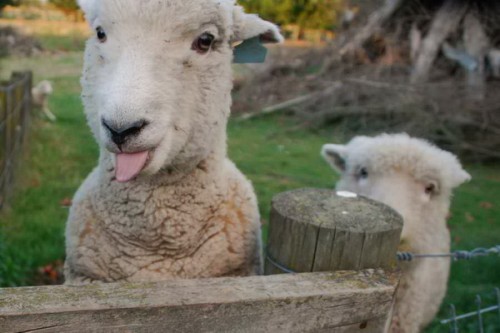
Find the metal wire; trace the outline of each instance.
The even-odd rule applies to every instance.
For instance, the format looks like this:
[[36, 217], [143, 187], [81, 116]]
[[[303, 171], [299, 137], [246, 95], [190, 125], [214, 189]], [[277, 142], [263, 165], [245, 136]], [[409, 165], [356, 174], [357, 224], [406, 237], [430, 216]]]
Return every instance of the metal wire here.
[[[409, 252], [401, 252], [397, 253], [397, 258], [399, 261], [408, 262], [414, 261], [416, 259], [430, 259], [447, 258], [451, 258], [455, 261], [464, 260], [471, 260], [478, 257], [482, 257], [495, 254], [500, 256], [500, 245], [498, 245], [489, 249], [485, 248], [478, 248], [471, 251], [457, 251], [447, 254], [416, 254]], [[265, 252], [266, 259], [276, 268], [285, 273], [297, 273], [279, 262], [271, 256], [266, 247]], [[499, 293], [499, 304], [500, 302], [500, 291]], [[500, 311], [499, 314], [500, 317]]]
[[478, 248], [471, 251], [457, 251], [447, 254], [416, 254], [409, 252], [399, 252], [397, 255], [397, 259], [400, 261], [410, 262], [416, 259], [431, 258], [451, 258], [456, 261], [463, 260], [469, 260], [473, 259], [477, 257], [482, 257], [492, 255], [500, 255], [500, 245], [490, 248]]
[[484, 328], [482, 314], [482, 300], [480, 295], [477, 295], [476, 298], [477, 311], [478, 321], [478, 327], [479, 333], [484, 333]]
[[458, 322], [456, 314], [456, 308], [454, 304], [450, 305], [450, 312], [451, 316], [450, 327], [450, 332], [453, 333], [458, 333], [459, 331], [458, 326]]
[[271, 256], [267, 248], [265, 250], [265, 254], [266, 258], [268, 261], [270, 263], [276, 268], [283, 272], [284, 273], [293, 274], [298, 273], [288, 268], [281, 264]]

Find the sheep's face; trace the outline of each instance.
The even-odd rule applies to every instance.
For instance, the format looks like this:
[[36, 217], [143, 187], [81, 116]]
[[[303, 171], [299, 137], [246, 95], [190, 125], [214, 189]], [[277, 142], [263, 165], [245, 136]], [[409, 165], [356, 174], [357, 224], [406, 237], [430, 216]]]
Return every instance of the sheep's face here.
[[95, 33], [87, 43], [84, 74], [82, 80], [84, 101], [90, 125], [103, 150], [111, 153], [115, 158], [117, 180], [123, 182], [131, 180], [140, 174], [151, 175], [163, 169], [181, 169], [189, 170], [211, 154], [225, 149], [225, 131], [231, 103], [230, 92], [232, 87], [231, 66], [233, 55], [233, 43], [261, 35], [266, 41], [275, 42], [280, 41], [281, 36], [275, 26], [252, 15], [247, 15], [231, 0], [79, 0]]
[[449, 208], [449, 200], [452, 189], [471, 178], [462, 168], [455, 156], [439, 149], [422, 140], [413, 139], [405, 135], [384, 135], [376, 138], [357, 137], [347, 145], [324, 145], [322, 154], [332, 167], [340, 173], [341, 178], [337, 185], [337, 190], [351, 191], [384, 203], [396, 210], [404, 217], [405, 225], [403, 232], [403, 238], [412, 229], [414, 222], [419, 223], [424, 216], [432, 216], [444, 220]]

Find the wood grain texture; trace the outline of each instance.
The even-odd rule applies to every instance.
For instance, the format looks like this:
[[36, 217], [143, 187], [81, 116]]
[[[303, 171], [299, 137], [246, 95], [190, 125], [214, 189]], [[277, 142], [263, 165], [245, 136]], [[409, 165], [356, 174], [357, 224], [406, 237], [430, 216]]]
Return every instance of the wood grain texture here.
[[[338, 196], [336, 192], [329, 190], [303, 189], [289, 192], [278, 195], [273, 199], [269, 233], [269, 241], [267, 249], [268, 256], [283, 266], [297, 272], [315, 272], [345, 270], [357, 270], [371, 268], [394, 268], [396, 264], [396, 254], [400, 239], [403, 223], [402, 217], [389, 207], [363, 197], [349, 198]], [[284, 273], [267, 259], [265, 274]]]
[[22, 332], [107, 332], [350, 332], [378, 332], [391, 306], [398, 279], [397, 275], [373, 270], [359, 272], [347, 272], [279, 275], [264, 277], [236, 278], [196, 280], [180, 280], [160, 283], [140, 284], [98, 284], [79, 287], [64, 286], [9, 289], [0, 290], [0, 329], [1, 333]]

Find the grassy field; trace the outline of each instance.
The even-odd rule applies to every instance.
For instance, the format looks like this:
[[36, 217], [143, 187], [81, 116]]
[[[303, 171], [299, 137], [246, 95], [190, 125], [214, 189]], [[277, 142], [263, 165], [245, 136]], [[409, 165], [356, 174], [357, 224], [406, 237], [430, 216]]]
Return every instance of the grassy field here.
[[[51, 79], [55, 86], [55, 94], [50, 102], [52, 109], [59, 119], [54, 125], [36, 117], [32, 124], [31, 136], [22, 167], [18, 174], [18, 186], [11, 206], [0, 215], [0, 286], [32, 285], [34, 273], [39, 267], [64, 258], [64, 226], [68, 211], [62, 203], [72, 196], [77, 188], [96, 163], [97, 159], [97, 147], [86, 125], [79, 97], [80, 90], [78, 80], [81, 64], [82, 53], [68, 53], [60, 56], [25, 59], [9, 59], [0, 63], [3, 78], [13, 70], [32, 68], [35, 73], [35, 80]], [[229, 155], [253, 182], [258, 195], [263, 218], [267, 220], [271, 197], [278, 192], [303, 187], [331, 188], [335, 180], [333, 173], [318, 155], [323, 143], [335, 140], [334, 130], [315, 132], [300, 129], [294, 121], [286, 117], [276, 116], [243, 122], [233, 120], [229, 127]], [[496, 166], [468, 165], [467, 169], [472, 173], [474, 180], [458, 190], [455, 197], [450, 225], [454, 249], [469, 249], [479, 246], [492, 246], [500, 242], [500, 169]], [[450, 286], [445, 304], [455, 303], [459, 313], [475, 309], [474, 298], [476, 293], [482, 293], [486, 305], [493, 304], [493, 288], [500, 285], [500, 258], [485, 258], [469, 262], [462, 262], [453, 264]], [[427, 332], [441, 332], [448, 329], [436, 324]], [[473, 320], [462, 327], [465, 332], [473, 329]], [[487, 315], [484, 320], [491, 323], [499, 321], [492, 315]], [[440, 314], [440, 318], [448, 317], [445, 307]], [[490, 324], [491, 333], [495, 330]]]

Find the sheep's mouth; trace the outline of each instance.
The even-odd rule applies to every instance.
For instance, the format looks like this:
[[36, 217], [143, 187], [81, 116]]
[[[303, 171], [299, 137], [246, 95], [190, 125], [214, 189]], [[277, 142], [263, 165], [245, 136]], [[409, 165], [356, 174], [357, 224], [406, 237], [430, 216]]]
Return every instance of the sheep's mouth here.
[[118, 153], [115, 155], [116, 159], [115, 176], [117, 181], [121, 183], [125, 183], [130, 181], [134, 179], [147, 167], [151, 160], [152, 155], [152, 151], [151, 150], [145, 151], [133, 153]]

